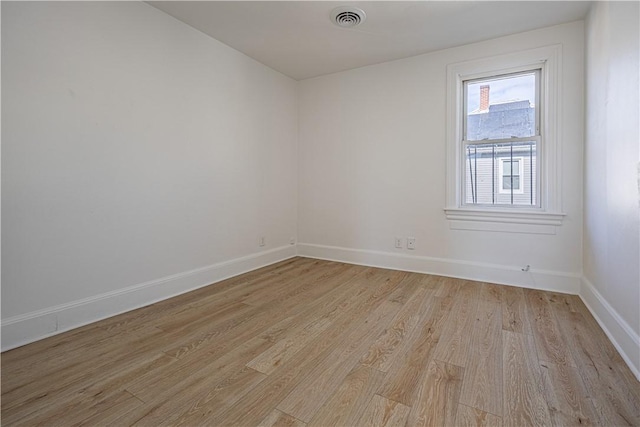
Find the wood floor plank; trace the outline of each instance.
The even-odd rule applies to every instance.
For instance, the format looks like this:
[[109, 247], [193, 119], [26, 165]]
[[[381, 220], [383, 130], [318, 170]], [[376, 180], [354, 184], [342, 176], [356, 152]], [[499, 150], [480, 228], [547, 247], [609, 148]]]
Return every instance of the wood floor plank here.
[[440, 276], [434, 276], [438, 278], [434, 296], [444, 298], [452, 298], [457, 295], [461, 287], [465, 282], [465, 280], [455, 278]]
[[252, 425], [257, 423], [274, 407], [292, 391], [308, 374], [309, 370], [328, 357], [337, 348], [351, 345], [350, 334], [361, 324], [356, 320], [374, 315], [375, 310], [386, 301], [386, 297], [396, 289], [402, 278], [402, 274], [377, 270], [366, 269], [366, 274], [353, 279], [352, 285], [370, 287], [370, 292], [363, 294], [360, 303], [335, 321], [334, 327], [327, 330], [319, 336], [307, 347], [306, 351], [297, 353], [285, 369], [281, 368], [275, 371], [264, 381], [233, 406], [229, 408], [220, 408], [219, 415], [205, 421], [212, 424]]
[[546, 294], [542, 291], [527, 289], [524, 292], [528, 307], [531, 313], [532, 325], [533, 334], [535, 338], [537, 353], [539, 360], [557, 364], [563, 364], [575, 366], [575, 362], [564, 342], [564, 338], [562, 336]]
[[[278, 327], [280, 323], [266, 331], [261, 337], [270, 341], [274, 342], [274, 346], [248, 363], [250, 367], [267, 374], [272, 372], [302, 349], [320, 333], [330, 326], [335, 319], [343, 314], [359, 301], [366, 289], [355, 286], [347, 288], [340, 292], [331, 292], [317, 300], [315, 304], [318, 309], [316, 318], [314, 314], [314, 306], [312, 305], [304, 312], [295, 317], [291, 318], [295, 323], [287, 323], [284, 328]], [[366, 270], [361, 271], [366, 274]]]
[[234, 365], [238, 370], [226, 374], [224, 379], [213, 376], [208, 379], [200, 377], [193, 381], [186, 387], [172, 387], [175, 392], [167, 392], [159, 389], [157, 396], [153, 398], [142, 406], [122, 413], [111, 424], [117, 426], [124, 425], [151, 426], [155, 427], [167, 425], [175, 426], [180, 425], [196, 425], [184, 421], [188, 419], [202, 417], [203, 406], [206, 413], [210, 413], [210, 407], [215, 407], [216, 404], [231, 404], [239, 399], [244, 394], [244, 390], [248, 387], [254, 386], [265, 378], [265, 375], [244, 366]]
[[[562, 304], [556, 304], [555, 309], [555, 314], [559, 321], [562, 321], [561, 325], [567, 326], [573, 322], [570, 316], [577, 317], [574, 315], [567, 316], [567, 311], [573, 313], [580, 313], [579, 317], [583, 322], [583, 331], [590, 330], [590, 339], [599, 344], [600, 349], [607, 359], [616, 366], [626, 383], [629, 378], [634, 378], [628, 367], [619, 353], [599, 324], [578, 295], [564, 295], [564, 300]], [[637, 390], [637, 392], [634, 397], [640, 399], [640, 387], [630, 387]], [[564, 310], [559, 309], [564, 306]], [[631, 384], [637, 384], [632, 381]]]
[[451, 314], [459, 286], [449, 286], [449, 294], [443, 293], [444, 297], [432, 297], [430, 309], [406, 341], [391, 364], [385, 382], [380, 389], [379, 394], [390, 399], [410, 406], [419, 390], [419, 382], [427, 368], [428, 363], [431, 359], [441, 336], [446, 321]]
[[29, 416], [20, 419], [19, 424], [24, 425], [40, 425], [44, 426], [55, 425], [74, 425], [103, 414], [106, 419], [121, 411], [142, 406], [142, 402], [126, 391], [119, 391], [119, 392], [105, 396], [99, 394], [95, 396], [87, 396], [81, 399], [75, 399], [62, 407], [40, 412], [33, 412]]
[[221, 405], [231, 405], [238, 401], [246, 392], [246, 390], [254, 387], [265, 379], [265, 375], [245, 366], [241, 362], [234, 365], [234, 369], [226, 370], [224, 374], [212, 377], [203, 375], [197, 382], [191, 381], [188, 387], [184, 387], [177, 393], [172, 393], [173, 397], [169, 399], [166, 395], [160, 398], [155, 398], [147, 404], [143, 410], [131, 413], [132, 418], [138, 418], [131, 425], [148, 426], [178, 426], [201, 425], [192, 423], [194, 419], [205, 418], [211, 414], [212, 408]]
[[[562, 293], [552, 292], [545, 292], [547, 299], [554, 309], [555, 310], [560, 310], [572, 312], [578, 312], [579, 310], [577, 303], [580, 299], [575, 295], [571, 295]], [[577, 297], [577, 299], [573, 298]]]
[[238, 318], [244, 313], [255, 312], [255, 308], [241, 302], [231, 301], [217, 308], [213, 311], [201, 314], [200, 310], [187, 310], [188, 315], [181, 314], [175, 315], [163, 322], [156, 323], [155, 326], [168, 334], [180, 333], [181, 334], [186, 334], [199, 329], [210, 329], [228, 322], [229, 320]]
[[[201, 312], [198, 308], [207, 306], [209, 312], [216, 312], [230, 303], [241, 304], [248, 306], [243, 300], [249, 296], [256, 295], [263, 297], [274, 294], [269, 291], [275, 286], [285, 283], [289, 284], [296, 278], [298, 274], [304, 274], [312, 271], [314, 266], [318, 275], [321, 270], [333, 268], [339, 268], [339, 266], [334, 264], [311, 264], [307, 263], [299, 266], [286, 273], [280, 274], [271, 273], [264, 276], [260, 279], [259, 276], [235, 286], [229, 287], [222, 291], [212, 292], [202, 296], [196, 300], [190, 299], [188, 304], [181, 304], [176, 307], [170, 306], [171, 316], [164, 316], [157, 318], [145, 319], [153, 323], [163, 330], [170, 330], [175, 327], [174, 323], [183, 322], [189, 322], [189, 317], [193, 320], [195, 315]], [[212, 288], [218, 288], [217, 284]]]
[[[24, 387], [33, 382], [39, 380], [39, 372], [44, 369], [51, 374], [69, 372], [77, 373], [83, 371], [83, 367], [94, 367], [103, 361], [110, 361], [113, 354], [120, 354], [120, 350], [113, 345], [114, 339], [121, 343], [134, 344], [146, 333], [160, 335], [161, 331], [151, 325], [147, 325], [143, 331], [137, 330], [133, 332], [120, 333], [116, 332], [106, 332], [99, 329], [88, 329], [86, 334], [72, 335], [83, 344], [78, 348], [72, 337], [68, 342], [60, 338], [66, 334], [52, 337], [52, 346], [43, 349], [44, 345], [34, 346], [37, 357], [26, 357], [14, 362], [7, 361], [3, 355], [2, 381], [4, 397], [9, 398], [8, 393], [18, 386]], [[100, 359], [87, 360], [86, 351], [100, 355]], [[5, 353], [11, 353], [22, 349], [17, 349]], [[47, 354], [47, 358], [42, 358], [41, 354]], [[33, 344], [40, 344], [43, 340]]]
[[239, 370], [250, 360], [268, 348], [270, 344], [258, 338], [253, 338], [218, 357], [214, 356], [207, 352], [201, 352], [189, 358], [173, 364], [163, 371], [163, 375], [158, 375], [154, 370], [145, 375], [132, 379], [124, 386], [137, 397], [146, 402], [156, 401], [159, 396], [169, 397], [173, 394], [177, 394], [186, 389], [193, 389], [199, 382], [203, 381], [207, 384], [209, 378], [222, 379], [231, 372]]
[[368, 403], [380, 386], [384, 378], [384, 373], [368, 366], [356, 365], [353, 370], [349, 373], [338, 389], [314, 416], [308, 424], [310, 426], [322, 427], [325, 426], [346, 426], [355, 425], [362, 415]]
[[402, 349], [401, 343], [406, 340], [419, 324], [420, 320], [426, 316], [430, 308], [430, 300], [432, 296], [432, 291], [425, 287], [415, 286], [409, 299], [396, 316], [389, 327], [385, 329], [375, 342], [369, 348], [359, 362], [365, 366], [370, 366], [383, 372], [388, 372], [390, 365], [395, 358], [395, 354]]
[[[253, 291], [245, 293], [240, 299], [245, 304], [256, 306], [267, 304], [280, 297], [285, 292], [289, 294], [295, 294], [292, 290], [304, 289], [309, 282], [322, 282], [340, 272], [351, 270], [340, 263], [314, 261], [313, 263], [307, 264], [302, 270], [296, 270], [294, 275], [288, 275], [284, 277], [278, 276], [274, 276], [272, 280], [264, 286], [262, 286], [259, 292]], [[299, 279], [304, 276], [304, 280]]]
[[465, 367], [469, 354], [469, 349], [471, 342], [471, 336], [468, 332], [472, 327], [475, 317], [475, 313], [477, 308], [480, 285], [474, 282], [465, 281], [461, 286], [456, 299], [456, 303], [452, 309], [455, 315], [448, 318], [447, 323], [434, 352], [434, 358], [458, 366]]
[[305, 423], [295, 418], [276, 409], [274, 409], [259, 425], [259, 427], [303, 427], [307, 425]]
[[288, 360], [331, 325], [331, 321], [324, 317], [319, 319], [315, 319], [306, 325], [302, 330], [279, 341], [274, 345], [247, 363], [247, 366], [268, 375]]
[[393, 401], [376, 394], [372, 398], [368, 406], [357, 423], [357, 425], [368, 426], [402, 427], [407, 423], [407, 419], [409, 415], [410, 408], [398, 402]]
[[[2, 369], [0, 373], [4, 387], [12, 379], [19, 378], [21, 383], [25, 379], [25, 374], [32, 373], [34, 367], [47, 363], [47, 369], [67, 363], [68, 358], [76, 353], [78, 349], [98, 345], [99, 342], [110, 340], [118, 333], [105, 331], [99, 328], [94, 323], [83, 327], [20, 347], [2, 353]], [[41, 355], [45, 351], [49, 357], [43, 362]]]
[[472, 336], [471, 347], [473, 351], [469, 353], [464, 374], [464, 380], [460, 399], [460, 403], [500, 416], [502, 415], [502, 405], [503, 401], [502, 388], [502, 333], [501, 304], [499, 299], [495, 297], [494, 289], [488, 285], [482, 284], [481, 297], [477, 309], [475, 323], [471, 332]]
[[502, 311], [502, 328], [509, 331], [531, 335], [533, 333], [531, 327], [525, 299], [523, 289], [511, 286], [502, 286], [502, 301], [501, 305]]
[[[435, 292], [437, 292], [440, 288], [446, 281], [451, 279], [439, 276], [422, 274], [415, 275], [415, 277], [418, 281], [419, 286], [424, 287]], [[442, 294], [437, 296], [443, 296]]]
[[295, 312], [290, 316], [274, 324], [260, 334], [260, 338], [275, 344], [280, 341], [297, 333], [306, 326], [310, 319], [317, 321], [324, 319], [332, 322], [349, 312], [355, 307], [361, 304], [364, 298], [371, 294], [371, 288], [365, 284], [360, 282], [362, 278], [367, 276], [370, 270], [365, 268], [357, 270], [355, 275], [345, 281], [343, 286], [338, 286], [333, 290], [309, 303], [305, 304], [305, 310], [300, 310]]
[[502, 418], [493, 414], [488, 413], [476, 408], [473, 408], [459, 403], [457, 410], [456, 419], [454, 425], [458, 427], [502, 427]]
[[[70, 426], [78, 426], [119, 425], [115, 422], [122, 414], [140, 407], [144, 405], [140, 400], [134, 397], [125, 390], [121, 392], [121, 396], [114, 396], [113, 403], [106, 407], [102, 406], [93, 408], [93, 410], [79, 412], [69, 411], [71, 414], [75, 414], [79, 418], [83, 418], [82, 420], [76, 423], [69, 423]], [[57, 418], [54, 424], [59, 424]], [[84, 417], [89, 414], [85, 419]]]
[[480, 284], [479, 299], [495, 303], [501, 306], [502, 301], [503, 297], [503, 293], [502, 288], [506, 287], [503, 286], [484, 282]]
[[[141, 397], [144, 398], [145, 389], [151, 391], [158, 388], [167, 389], [167, 384], [175, 384], [182, 383], [185, 376], [185, 372], [192, 371], [201, 372], [205, 368], [210, 369], [216, 367], [218, 357], [227, 357], [227, 353], [236, 352], [233, 348], [239, 345], [246, 347], [253, 341], [261, 346], [259, 351], [248, 350], [254, 353], [249, 359], [250, 359], [265, 350], [267, 344], [264, 340], [256, 341], [249, 338], [255, 334], [257, 330], [264, 329], [265, 323], [263, 318], [258, 318], [242, 325], [244, 327], [234, 329], [233, 339], [229, 340], [225, 339], [223, 343], [218, 341], [214, 350], [210, 353], [205, 353], [199, 357], [189, 356], [187, 360], [177, 365], [171, 374], [162, 376], [152, 375], [145, 378], [136, 379], [136, 383], [129, 384], [129, 388]], [[285, 329], [292, 326], [292, 322], [297, 319], [295, 316], [289, 316], [275, 325], [276, 329]], [[325, 301], [324, 298], [315, 299], [308, 309], [301, 317], [306, 313], [313, 313], [313, 306], [322, 306]], [[335, 296], [331, 296], [330, 302], [346, 294], [340, 291]], [[344, 287], [347, 292], [353, 292], [348, 287]], [[252, 329], [248, 329], [247, 325], [252, 326]], [[366, 272], [366, 269], [361, 269], [362, 272]], [[338, 290], [336, 287], [332, 292]], [[226, 338], [223, 334], [222, 338]]]
[[7, 411], [19, 405], [40, 400], [44, 398], [53, 398], [58, 395], [73, 387], [80, 388], [88, 382], [103, 377], [124, 364], [133, 364], [153, 357], [158, 354], [158, 343], [164, 342], [163, 332], [151, 327], [146, 335], [123, 335], [118, 346], [111, 345], [106, 347], [102, 345], [98, 346], [99, 349], [104, 349], [104, 353], [91, 349], [95, 353], [92, 358], [83, 358], [81, 362], [73, 366], [66, 366], [61, 369], [47, 370], [46, 387], [43, 391], [43, 377], [36, 374], [41, 371], [33, 369], [25, 376], [24, 384], [18, 385], [12, 380], [9, 385], [3, 382], [2, 399], [2, 411]]
[[464, 368], [446, 363], [438, 360], [432, 360], [429, 364], [425, 375], [421, 380], [418, 395], [411, 409], [407, 425], [414, 426], [445, 426], [454, 425], [464, 373]]
[[331, 395], [337, 389], [359, 359], [361, 355], [380, 332], [386, 327], [401, 308], [401, 304], [391, 301], [385, 301], [358, 326], [348, 338], [349, 345], [335, 350], [324, 360], [312, 368], [305, 381], [301, 382], [283, 401], [278, 404], [277, 408], [303, 421], [308, 422]]
[[18, 405], [12, 408], [3, 408], [2, 421], [6, 424], [10, 424], [19, 420], [24, 423], [36, 416], [48, 413], [57, 413], [61, 405], [74, 407], [78, 401], [93, 401], [95, 397], [106, 398], [118, 393], [124, 389], [124, 385], [133, 377], [161, 369], [175, 362], [177, 360], [158, 352], [158, 354], [142, 360], [121, 364], [119, 370], [115, 373], [107, 371], [99, 375], [95, 375], [62, 388], [43, 388], [43, 393], [35, 399], [24, 400]]
[[[96, 325], [106, 330], [130, 331], [151, 323], [163, 329], [163, 320], [173, 321], [185, 314], [202, 313], [198, 308], [207, 307], [209, 313], [230, 302], [240, 303], [243, 296], [258, 293], [266, 288], [287, 278], [297, 275], [311, 264], [312, 259], [298, 263], [288, 260], [273, 266], [265, 267], [240, 276], [219, 282], [212, 286], [208, 286], [128, 313], [98, 322]], [[322, 264], [313, 264], [319, 266]]]
[[540, 370], [544, 387], [544, 394], [551, 417], [552, 421], [554, 425], [577, 425], [584, 426], [597, 424], [597, 418], [591, 400], [590, 400], [577, 369], [567, 365], [557, 365], [546, 362], [541, 362], [540, 366]]
[[544, 395], [541, 375], [539, 371], [535, 345], [532, 336], [503, 330], [503, 394], [504, 398], [503, 411], [503, 424], [509, 426], [546, 426], [551, 425], [551, 419]]
[[1, 354], [2, 425], [220, 426], [290, 425], [301, 426], [413, 425], [640, 425], [640, 384], [578, 296], [500, 286], [485, 283], [303, 258], [294, 258]]
[[588, 394], [594, 406], [598, 424], [625, 425], [640, 425], [640, 384], [629, 370], [614, 358], [608, 357], [605, 346], [597, 339], [591, 324], [579, 312], [557, 311], [556, 313], [561, 320], [561, 326], [567, 341], [567, 346], [577, 361], [578, 371]]
[[[254, 308], [213, 327], [197, 330], [177, 339], [175, 344], [163, 351], [173, 357], [180, 358], [196, 351], [214, 348], [220, 349], [228, 336], [237, 334], [239, 330], [254, 333], [263, 331], [270, 322], [275, 322], [304, 311], [304, 306], [302, 302], [311, 298], [312, 300], [320, 298], [325, 294], [335, 291], [335, 285], [332, 285], [332, 279], [321, 282], [316, 281], [318, 274], [300, 287], [295, 287], [289, 292], [283, 292], [276, 296], [272, 296], [268, 303]], [[341, 277], [346, 280], [364, 270], [348, 268], [344, 267], [340, 269], [332, 270], [333, 278]]]

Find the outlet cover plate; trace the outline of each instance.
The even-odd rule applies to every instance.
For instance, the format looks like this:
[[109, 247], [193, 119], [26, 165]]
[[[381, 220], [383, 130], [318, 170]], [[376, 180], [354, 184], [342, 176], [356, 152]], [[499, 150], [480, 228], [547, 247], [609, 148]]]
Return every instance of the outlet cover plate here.
[[416, 239], [413, 237], [408, 237], [407, 240], [407, 249], [414, 250], [415, 248]]

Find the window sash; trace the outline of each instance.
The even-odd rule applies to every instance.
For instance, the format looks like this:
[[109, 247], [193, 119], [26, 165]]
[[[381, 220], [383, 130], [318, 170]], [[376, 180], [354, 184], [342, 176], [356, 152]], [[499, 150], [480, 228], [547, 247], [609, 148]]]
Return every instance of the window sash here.
[[[459, 122], [462, 138], [460, 145], [459, 168], [460, 174], [460, 206], [469, 207], [492, 208], [521, 209], [542, 208], [541, 183], [544, 148], [542, 144], [542, 125], [541, 120], [544, 107], [541, 102], [542, 72], [542, 67], [532, 67], [519, 69], [506, 73], [474, 77], [461, 80], [462, 89], [460, 93], [462, 100], [461, 122]], [[499, 204], [467, 203], [466, 160], [467, 147], [471, 146], [507, 143], [527, 142], [536, 141], [536, 169], [535, 173], [536, 189], [536, 203], [532, 205]], [[535, 74], [535, 135], [524, 137], [516, 137], [496, 139], [467, 140], [468, 100], [468, 83], [488, 82], [517, 76]], [[502, 188], [502, 181], [500, 177], [499, 188]]]
[[[542, 139], [539, 135], [535, 137], [529, 137], [498, 139], [490, 140], [488, 139], [476, 141], [463, 141], [462, 146], [462, 154], [460, 157], [460, 166], [461, 175], [460, 184], [461, 206], [466, 207], [471, 207], [501, 209], [501, 208], [510, 209], [536, 209], [542, 207], [541, 193], [542, 185], [541, 181], [542, 167], [541, 157], [543, 152]], [[479, 203], [467, 202], [467, 182], [466, 178], [467, 146], [488, 145], [507, 143], [529, 142], [534, 141], [536, 147], [535, 190], [536, 197], [535, 204], [522, 205], [514, 204], [484, 203]], [[522, 180], [522, 176], [524, 173], [524, 165], [521, 161], [520, 168], [521, 184], [521, 190], [514, 190], [514, 194], [519, 194], [524, 191]], [[499, 191], [502, 186], [502, 176], [499, 176]], [[521, 159], [521, 156], [514, 156], [513, 159]]]
[[542, 115], [541, 112], [542, 108], [541, 101], [542, 73], [542, 68], [526, 68], [521, 71], [518, 71], [502, 74], [471, 78], [462, 80], [462, 103], [462, 138], [466, 140], [467, 135], [468, 107], [468, 85], [473, 83], [486, 82], [524, 75], [535, 74], [535, 130], [534, 135], [525, 138], [530, 139], [535, 136], [541, 136], [541, 119]]

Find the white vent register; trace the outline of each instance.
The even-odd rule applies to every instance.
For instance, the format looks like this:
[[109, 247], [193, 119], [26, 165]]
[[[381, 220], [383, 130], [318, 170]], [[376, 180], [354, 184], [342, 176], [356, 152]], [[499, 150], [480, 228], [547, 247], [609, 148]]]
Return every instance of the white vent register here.
[[346, 28], [351, 28], [356, 26], [360, 24], [365, 21], [366, 15], [364, 11], [358, 8], [348, 6], [344, 6], [333, 9], [331, 13], [331, 21], [338, 26]]

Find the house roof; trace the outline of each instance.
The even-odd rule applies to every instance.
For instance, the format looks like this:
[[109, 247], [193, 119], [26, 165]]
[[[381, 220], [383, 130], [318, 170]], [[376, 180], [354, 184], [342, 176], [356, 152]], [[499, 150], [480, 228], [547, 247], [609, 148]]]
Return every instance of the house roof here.
[[479, 110], [468, 114], [467, 119], [467, 140], [499, 139], [504, 138], [533, 136], [535, 133], [535, 106], [531, 104], [529, 100], [513, 100], [515, 101], [499, 102], [494, 104], [490, 104], [487, 110]]

